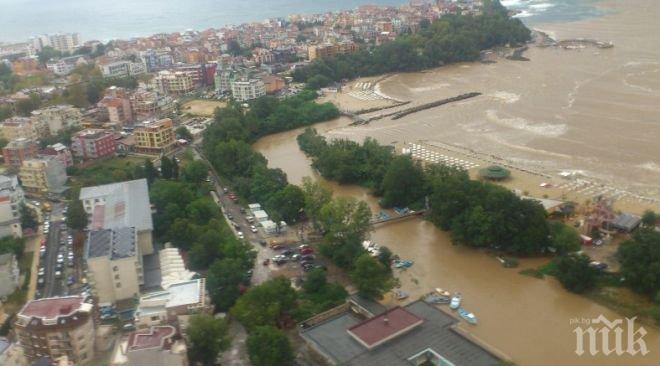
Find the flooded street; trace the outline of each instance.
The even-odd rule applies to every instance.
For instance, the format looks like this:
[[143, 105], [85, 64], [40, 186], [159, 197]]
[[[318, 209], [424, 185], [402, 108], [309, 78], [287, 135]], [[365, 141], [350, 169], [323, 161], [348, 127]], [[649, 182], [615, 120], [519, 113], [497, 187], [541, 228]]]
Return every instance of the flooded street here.
[[[575, 326], [570, 324], [571, 318], [594, 318], [601, 314], [611, 320], [622, 317], [615, 313], [583, 297], [567, 293], [555, 279], [548, 278], [541, 280], [518, 274], [519, 269], [539, 266], [544, 260], [535, 259], [522, 261], [518, 269], [505, 269], [492, 257], [476, 250], [451, 245], [448, 234], [435, 228], [432, 224], [419, 219], [379, 226], [370, 236], [379, 244], [387, 246], [402, 258], [412, 260], [416, 263], [405, 272], [397, 272], [403, 288], [413, 300], [436, 287], [442, 287], [463, 293], [465, 308], [475, 313], [479, 319], [479, 325], [464, 327], [478, 338], [509, 356], [519, 365], [656, 365], [660, 363], [660, 333], [650, 328], [645, 340], [651, 352], [645, 356], [578, 356], [574, 353], [576, 341], [573, 331]], [[266, 137], [257, 142], [253, 147], [269, 159], [269, 166], [283, 169], [287, 173], [289, 182], [299, 184], [304, 176], [312, 176], [333, 190], [334, 194], [350, 196], [366, 200], [374, 210], [377, 201], [360, 187], [339, 185], [324, 180], [312, 171], [309, 160], [299, 151], [295, 137], [303, 130], [299, 129]], [[348, 124], [347, 118], [315, 125], [320, 133], [327, 134]]]

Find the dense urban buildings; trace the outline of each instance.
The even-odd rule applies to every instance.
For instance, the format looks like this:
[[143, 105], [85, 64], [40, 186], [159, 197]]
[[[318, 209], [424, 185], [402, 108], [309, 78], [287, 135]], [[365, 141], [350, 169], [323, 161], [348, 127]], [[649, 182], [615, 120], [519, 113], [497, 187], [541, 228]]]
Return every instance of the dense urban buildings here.
[[149, 192], [146, 178], [118, 183], [82, 188], [79, 197], [82, 202], [85, 211], [91, 219], [90, 229], [103, 229], [136, 228], [139, 253], [145, 255], [153, 253], [152, 233], [153, 225], [151, 214], [151, 206], [149, 200]]
[[90, 365], [94, 357], [94, 346], [95, 328], [93, 318], [93, 304], [81, 296], [66, 296], [68, 297], [47, 298], [29, 301], [20, 311], [17, 315], [14, 327], [18, 339], [29, 362], [34, 362], [45, 356], [52, 362], [56, 362], [60, 357], [65, 356], [77, 365]]
[[48, 193], [59, 194], [63, 193], [66, 189], [67, 176], [66, 171], [66, 167], [56, 157], [44, 156], [44, 157], [29, 159], [23, 161], [19, 172], [19, 177], [24, 188], [28, 192], [39, 195], [47, 195]]
[[89, 160], [101, 158], [114, 155], [116, 151], [116, 140], [115, 136], [112, 132], [102, 129], [85, 129], [73, 135], [72, 138], [71, 148], [75, 156], [84, 160]]
[[38, 154], [38, 146], [36, 142], [26, 138], [18, 138], [10, 141], [3, 149], [3, 156], [5, 164], [10, 167], [16, 169], [20, 168], [25, 160], [29, 159], [36, 158]]
[[169, 152], [175, 147], [175, 137], [172, 120], [168, 118], [147, 122], [137, 125], [134, 130], [134, 134], [136, 142], [135, 148], [136, 152], [148, 154], [157, 154]]
[[121, 227], [113, 229], [101, 229], [89, 231], [85, 247], [85, 259], [88, 280], [93, 289], [93, 293], [98, 297], [100, 303], [114, 303], [118, 301], [130, 299], [138, 297], [140, 287], [144, 282], [144, 278], [142, 262], [142, 255], [137, 240], [137, 232], [135, 227]]
[[23, 189], [19, 183], [16, 175], [1, 174], [0, 177], [0, 237], [11, 236], [18, 237], [22, 237], [22, 229], [20, 217], [21, 206], [25, 203], [25, 198]]
[[112, 366], [183, 366], [188, 366], [187, 352], [187, 348], [184, 342], [179, 339], [177, 330], [174, 326], [165, 325], [163, 326], [154, 326], [147, 329], [143, 329], [135, 331], [129, 334], [116, 345], [110, 364]]

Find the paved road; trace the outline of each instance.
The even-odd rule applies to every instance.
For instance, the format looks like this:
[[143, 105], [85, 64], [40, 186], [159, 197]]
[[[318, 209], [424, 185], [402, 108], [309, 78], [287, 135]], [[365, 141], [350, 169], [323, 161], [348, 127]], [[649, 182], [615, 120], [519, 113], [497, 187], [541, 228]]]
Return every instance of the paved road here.
[[[263, 265], [264, 260], [268, 259], [277, 254], [271, 248], [260, 246], [259, 241], [264, 239], [262, 232], [252, 233], [250, 230], [250, 224], [246, 221], [245, 216], [240, 210], [241, 206], [233, 202], [223, 191], [223, 186], [219, 183], [220, 179], [213, 169], [211, 179], [220, 200], [220, 207], [232, 230], [236, 233], [240, 230], [244, 235], [246, 240], [251, 243], [257, 253], [251, 281], [252, 285], [259, 284], [271, 278], [271, 272], [268, 266]], [[196, 160], [205, 160], [211, 166], [197, 150], [197, 146], [193, 146], [194, 156]], [[237, 230], [232, 223], [237, 224], [241, 229]]]
[[[41, 258], [41, 262], [45, 267], [45, 283], [41, 289], [42, 297], [63, 296], [67, 290], [66, 281], [68, 270], [65, 258], [65, 263], [62, 267], [62, 277], [56, 278], [55, 273], [57, 270], [57, 257], [60, 252], [61, 242], [61, 238], [66, 238], [67, 232], [67, 228], [65, 224], [62, 220], [63, 216], [62, 211], [64, 207], [64, 203], [53, 203], [50, 218], [51, 222], [49, 232], [46, 236], [46, 254], [44, 258]], [[66, 258], [66, 250], [63, 250], [63, 253]]]

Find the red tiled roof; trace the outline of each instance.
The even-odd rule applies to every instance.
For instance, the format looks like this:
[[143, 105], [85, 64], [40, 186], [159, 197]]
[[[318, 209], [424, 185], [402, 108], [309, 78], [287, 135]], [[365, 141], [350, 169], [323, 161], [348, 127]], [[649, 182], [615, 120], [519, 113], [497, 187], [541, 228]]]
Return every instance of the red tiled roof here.
[[69, 296], [71, 297], [49, 298], [29, 301], [23, 308], [20, 313], [20, 315], [31, 317], [35, 317], [52, 319], [58, 316], [68, 315], [78, 310], [83, 302], [83, 298], [78, 296]]
[[370, 349], [411, 329], [421, 324], [424, 320], [416, 315], [400, 307], [396, 307], [379, 315], [359, 323], [348, 329], [348, 331], [352, 336], [366, 347]]
[[171, 326], [155, 326], [149, 329], [136, 331], [129, 336], [128, 343], [128, 351], [135, 351], [159, 347], [162, 348], [166, 340], [174, 335], [175, 329]]

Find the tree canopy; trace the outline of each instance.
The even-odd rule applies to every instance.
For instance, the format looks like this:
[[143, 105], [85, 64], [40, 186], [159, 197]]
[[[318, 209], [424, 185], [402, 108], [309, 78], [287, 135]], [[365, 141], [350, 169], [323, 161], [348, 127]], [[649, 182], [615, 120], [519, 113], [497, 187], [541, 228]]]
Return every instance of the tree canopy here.
[[293, 351], [288, 338], [283, 332], [271, 326], [261, 326], [254, 329], [249, 335], [247, 339], [247, 350], [252, 366], [287, 366], [291, 365], [294, 359]]
[[253, 287], [238, 299], [231, 312], [248, 330], [252, 330], [259, 326], [278, 326], [294, 310], [297, 299], [297, 292], [291, 287], [290, 280], [284, 277], [277, 277], [261, 284]]
[[82, 201], [78, 200], [74, 200], [70, 203], [67, 215], [66, 222], [67, 226], [75, 230], [82, 230], [86, 228], [88, 223], [88, 219], [87, 214], [84, 209]]
[[621, 274], [627, 284], [635, 291], [649, 295], [651, 297], [660, 295], [660, 233], [651, 228], [644, 228], [637, 231], [632, 239], [620, 244], [617, 255], [621, 263]]
[[359, 256], [355, 262], [354, 267], [350, 274], [351, 279], [358, 289], [361, 296], [368, 298], [377, 300], [382, 298], [383, 294], [392, 289], [394, 285], [394, 281], [388, 268], [375, 258], [366, 253]]
[[337, 81], [392, 72], [409, 72], [464, 61], [473, 61], [479, 59], [480, 51], [509, 44], [516, 45], [528, 41], [531, 37], [531, 33], [519, 19], [510, 18], [505, 8], [497, 1], [484, 1], [484, 10], [481, 15], [445, 15], [431, 24], [422, 25], [417, 33], [400, 35], [395, 40], [370, 48], [364, 48], [354, 53], [344, 54], [329, 58], [318, 58], [305, 67], [296, 68], [293, 73], [294, 80], [309, 83], [314, 87], [322, 86], [323, 82], [329, 80]]
[[555, 258], [556, 267], [555, 274], [557, 278], [566, 289], [572, 292], [578, 293], [582, 293], [592, 288], [596, 285], [597, 277], [597, 270], [590, 266], [590, 258], [584, 255], [563, 255]]
[[210, 366], [216, 364], [215, 360], [220, 352], [225, 350], [229, 347], [230, 342], [227, 323], [222, 319], [215, 319], [212, 315], [198, 314], [192, 316], [187, 330], [190, 346], [188, 350], [188, 356], [193, 363], [198, 362], [205, 366]]

